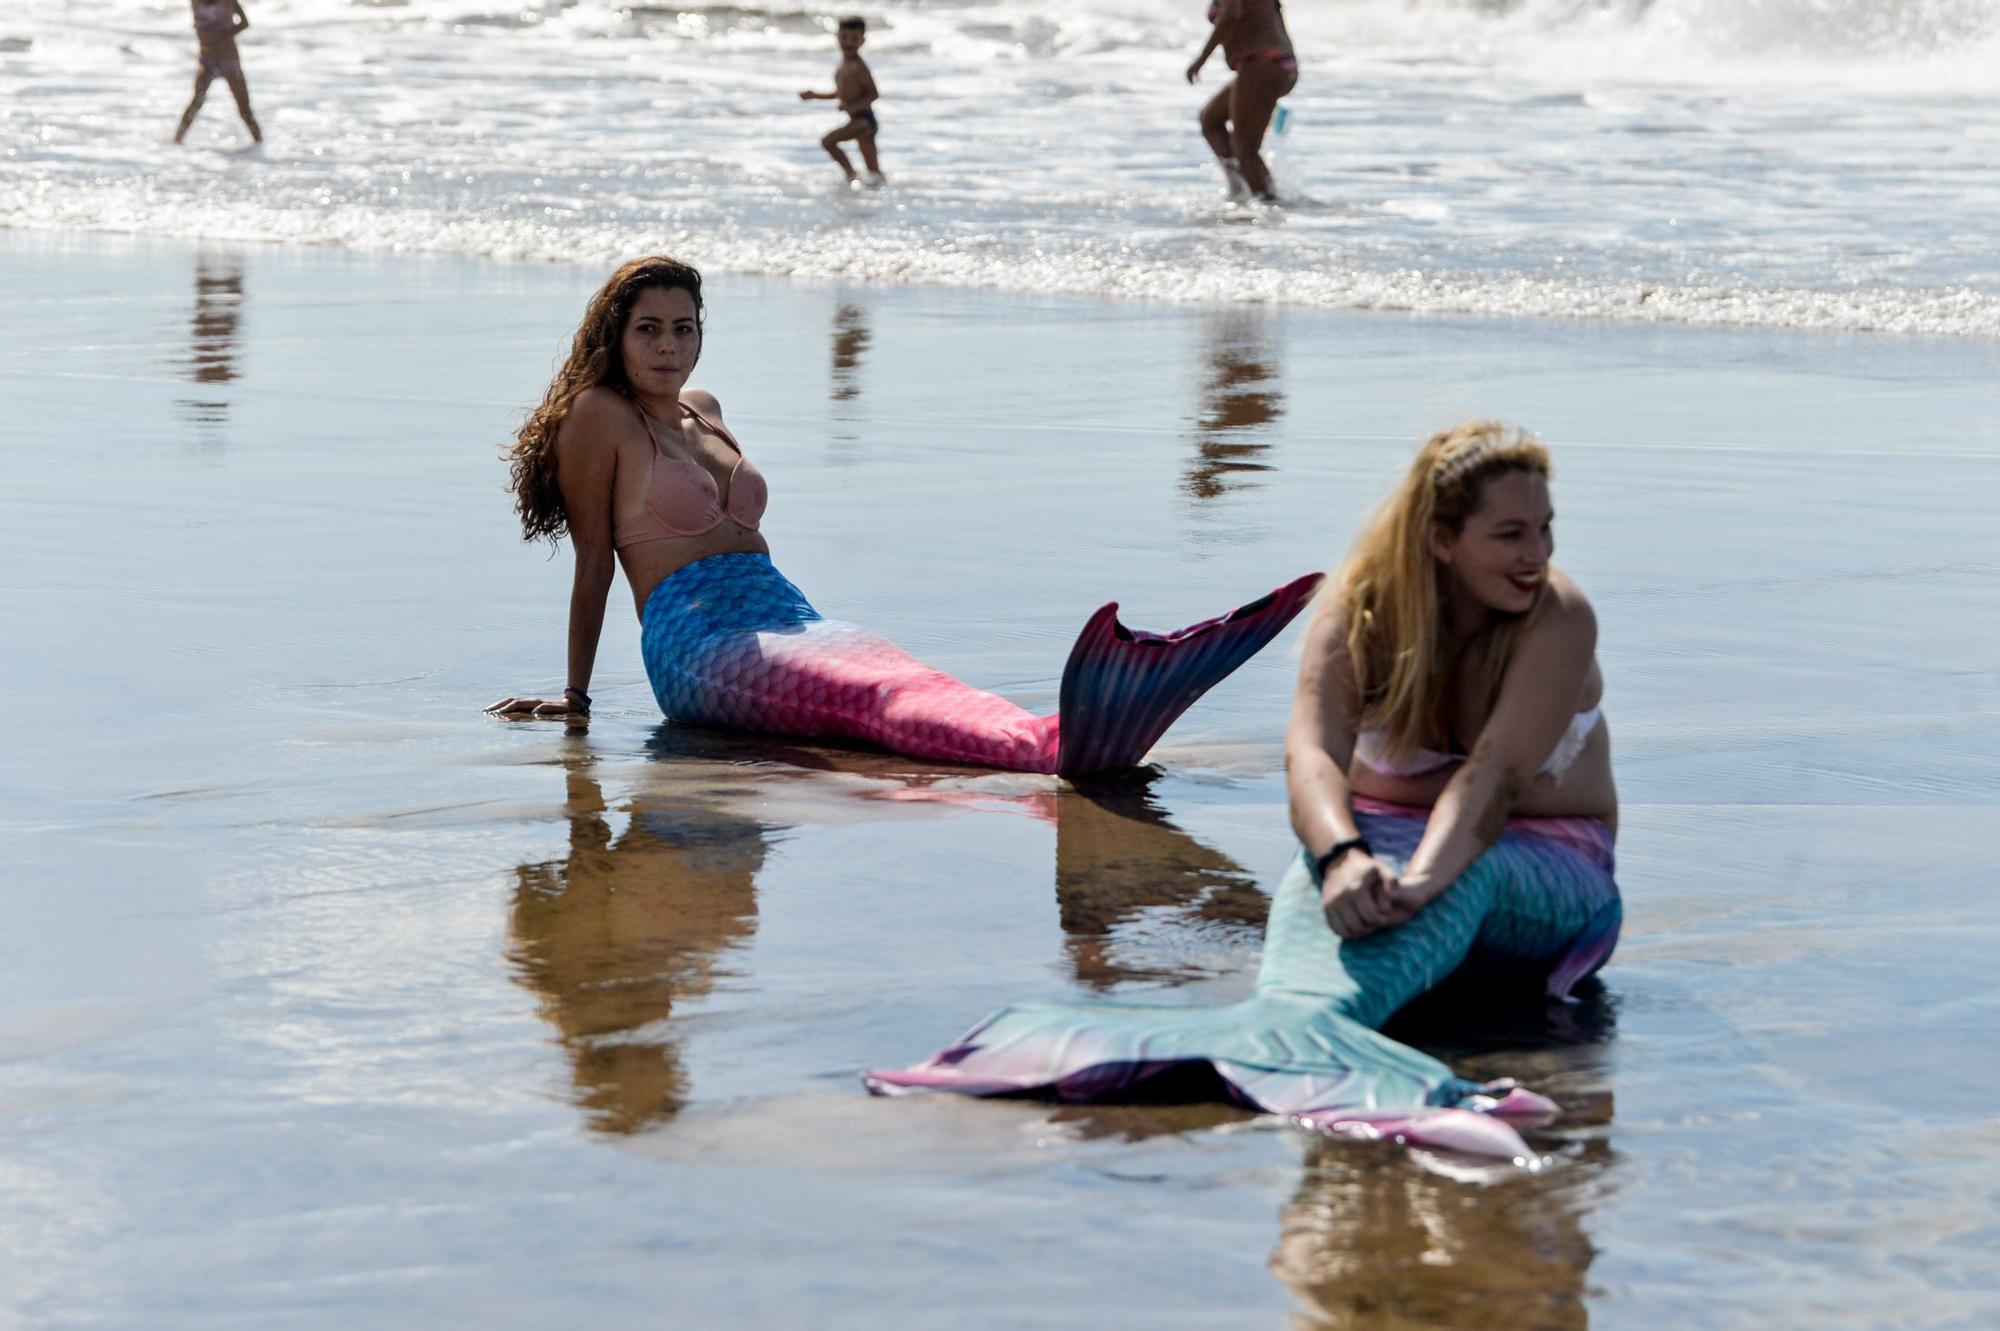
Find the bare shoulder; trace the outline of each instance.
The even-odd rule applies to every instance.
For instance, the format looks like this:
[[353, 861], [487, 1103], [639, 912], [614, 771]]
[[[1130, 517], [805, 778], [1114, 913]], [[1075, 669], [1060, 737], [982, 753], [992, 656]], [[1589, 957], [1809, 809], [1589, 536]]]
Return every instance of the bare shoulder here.
[[1531, 633], [1581, 645], [1588, 649], [1594, 648], [1597, 634], [1597, 623], [1593, 607], [1579, 585], [1556, 567], [1549, 566], [1547, 593], [1535, 611], [1529, 629]]
[[720, 418], [722, 411], [718, 399], [709, 391], [689, 388], [682, 391], [681, 400], [695, 411], [712, 419]]
[[1347, 650], [1348, 616], [1344, 607], [1324, 587], [1315, 600], [1302, 645], [1302, 653], [1309, 656], [1328, 657], [1337, 654], [1344, 658]]
[[607, 432], [622, 433], [626, 430], [641, 428], [632, 402], [612, 388], [600, 385], [586, 389], [574, 399], [564, 422], [565, 434], [573, 424], [584, 435], [597, 435]]
[[557, 449], [566, 454], [588, 454], [598, 450], [613, 451], [623, 437], [639, 428], [631, 403], [614, 389], [600, 385], [586, 389], [573, 400], [558, 432]]
[[1300, 682], [1307, 687], [1331, 687], [1340, 692], [1353, 692], [1355, 675], [1349, 648], [1349, 626], [1347, 613], [1337, 600], [1330, 600], [1312, 611], [1300, 649], [1301, 661]]

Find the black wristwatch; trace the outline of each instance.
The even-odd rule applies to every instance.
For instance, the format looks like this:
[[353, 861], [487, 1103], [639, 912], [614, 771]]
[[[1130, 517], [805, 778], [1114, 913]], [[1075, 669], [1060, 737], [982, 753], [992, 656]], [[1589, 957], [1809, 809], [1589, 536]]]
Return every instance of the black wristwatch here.
[[1338, 841], [1325, 852], [1314, 859], [1317, 875], [1322, 881], [1328, 870], [1350, 851], [1357, 850], [1372, 855], [1372, 848], [1364, 837], [1358, 835], [1351, 838]]

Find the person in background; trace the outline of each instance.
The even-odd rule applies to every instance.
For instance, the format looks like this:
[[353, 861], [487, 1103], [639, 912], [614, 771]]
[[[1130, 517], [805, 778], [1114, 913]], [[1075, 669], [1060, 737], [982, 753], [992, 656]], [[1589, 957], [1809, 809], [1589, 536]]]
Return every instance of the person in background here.
[[262, 143], [261, 129], [253, 112], [235, 38], [251, 26], [239, 0], [190, 0], [194, 26], [199, 42], [198, 64], [192, 97], [181, 116], [173, 139], [176, 144], [181, 143], [202, 107], [211, 83], [219, 77], [227, 83], [242, 119], [254, 141]]
[[868, 172], [868, 186], [878, 187], [887, 183], [880, 169], [876, 145], [878, 122], [872, 107], [879, 97], [870, 69], [858, 54], [866, 39], [866, 23], [862, 17], [849, 16], [839, 21], [836, 35], [842, 58], [835, 72], [835, 88], [831, 91], [801, 90], [800, 100], [834, 100], [848, 117], [848, 122], [821, 138], [822, 146], [841, 168], [850, 186], [863, 183], [840, 144], [855, 140]]
[[1298, 65], [1283, 18], [1280, 0], [1214, 0], [1206, 13], [1212, 30], [1200, 53], [1185, 71], [1188, 82], [1193, 84], [1210, 55], [1220, 46], [1235, 77], [1204, 105], [1199, 116], [1202, 133], [1221, 164], [1233, 201], [1254, 197], [1270, 204], [1278, 201], [1272, 177], [1259, 151], [1279, 101], [1297, 85]]

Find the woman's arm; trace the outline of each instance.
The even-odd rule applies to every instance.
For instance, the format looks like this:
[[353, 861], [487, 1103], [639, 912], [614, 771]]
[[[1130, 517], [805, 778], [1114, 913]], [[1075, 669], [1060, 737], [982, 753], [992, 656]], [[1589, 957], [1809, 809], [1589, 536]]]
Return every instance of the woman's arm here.
[[616, 469], [615, 422], [623, 416], [593, 394], [594, 401], [579, 402], [559, 431], [556, 446], [557, 478], [562, 491], [575, 563], [569, 611], [566, 687], [588, 696], [609, 591], [617, 570], [612, 531], [612, 504]]
[[1578, 589], [1561, 577], [1552, 577], [1547, 601], [1521, 635], [1494, 706], [1469, 757], [1452, 776], [1435, 805], [1421, 841], [1402, 874], [1399, 896], [1407, 915], [1439, 895], [1499, 837], [1516, 799], [1534, 778], [1569, 726], [1593, 667], [1597, 631], [1594, 613]]
[[233, 20], [232, 36], [248, 29], [250, 22], [239, 0], [232, 0]]
[[617, 567], [612, 536], [612, 506], [616, 468], [618, 431], [631, 408], [610, 389], [592, 388], [579, 395], [559, 429], [555, 447], [556, 470], [575, 562], [570, 599], [567, 645], [567, 687], [561, 699], [512, 696], [486, 709], [499, 714], [549, 717], [589, 715], [588, 693], [609, 591]]
[[1195, 82], [1201, 69], [1218, 46], [1222, 44], [1225, 29], [1236, 17], [1241, 0], [1218, 0], [1209, 36], [1201, 51], [1187, 69], [1186, 76], [1189, 83]]
[[[1347, 773], [1352, 758], [1359, 707], [1358, 690], [1347, 651], [1345, 621], [1337, 614], [1317, 614], [1309, 626], [1286, 739], [1287, 788], [1293, 829], [1316, 867], [1330, 849], [1358, 837]], [[1357, 846], [1340, 854], [1324, 872], [1321, 883], [1322, 904], [1332, 929], [1343, 937], [1358, 937], [1396, 921], [1397, 880], [1367, 851]]]
[[1354, 743], [1355, 687], [1345, 645], [1345, 628], [1337, 614], [1315, 614], [1310, 623], [1302, 649], [1303, 657], [1286, 735], [1286, 771], [1291, 820], [1296, 835], [1309, 852], [1319, 854], [1334, 843], [1356, 836], [1350, 789], [1346, 777]]

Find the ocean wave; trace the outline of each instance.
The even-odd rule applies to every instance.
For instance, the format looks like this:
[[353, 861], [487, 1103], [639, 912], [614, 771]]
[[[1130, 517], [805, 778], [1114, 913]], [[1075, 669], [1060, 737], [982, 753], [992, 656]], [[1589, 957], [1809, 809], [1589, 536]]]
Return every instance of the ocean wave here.
[[[0, 64], [19, 114], [0, 116], [0, 225], [598, 261], [671, 244], [724, 271], [1209, 301], [1272, 301], [1326, 307], [1999, 336], [2000, 265], [1986, 239], [2000, 195], [1991, 167], [1995, 78], [1974, 94], [1949, 89], [1993, 56], [2000, 4], [1778, 0], [1751, 6], [1712, 0], [1359, 0], [1294, 8], [1304, 76], [1288, 102], [1290, 130], [1267, 143], [1288, 208], [1274, 215], [1226, 208], [1193, 114], [1225, 72], [1190, 90], [1180, 75], [1203, 30], [1199, 8], [1136, 0], [893, 2], [869, 11], [890, 192], [848, 197], [817, 144], [833, 113], [794, 94], [831, 82], [831, 16], [788, 3], [617, 4], [602, 0], [258, 0], [242, 51], [270, 146], [251, 154], [219, 88], [183, 152], [164, 142], [186, 96], [194, 49], [182, 0], [51, 0], [0, 20]], [[1947, 72], [1910, 90], [1889, 75], [1927, 61]]]
[[609, 266], [639, 253], [669, 251], [711, 272], [851, 283], [925, 284], [1185, 303], [1265, 303], [1312, 308], [1425, 314], [1577, 319], [2000, 339], [2000, 296], [1968, 290], [1760, 288], [1553, 277], [1544, 274], [1358, 267], [1329, 264], [1306, 270], [1245, 256], [1199, 265], [1169, 254], [1147, 255], [1128, 244], [1042, 237], [1023, 245], [996, 234], [944, 241], [888, 223], [889, 198], [834, 203], [821, 221], [779, 230], [723, 224], [712, 227], [659, 227], [633, 221], [609, 223], [563, 209], [562, 216], [504, 217], [426, 208], [301, 207], [248, 199], [170, 204], [131, 196], [110, 208], [100, 190], [56, 187], [0, 206], [0, 225], [43, 230], [112, 232]]
[[1354, 0], [1298, 10], [1290, 22], [1303, 45], [1387, 59], [1449, 60], [1521, 75], [1600, 82], [1620, 80], [1697, 85], [1843, 84], [1854, 89], [1993, 97], [2000, 94], [2000, 6], [1989, 0], [1608, 0]]

